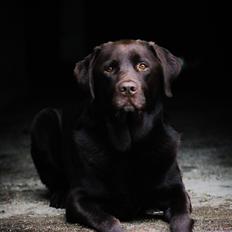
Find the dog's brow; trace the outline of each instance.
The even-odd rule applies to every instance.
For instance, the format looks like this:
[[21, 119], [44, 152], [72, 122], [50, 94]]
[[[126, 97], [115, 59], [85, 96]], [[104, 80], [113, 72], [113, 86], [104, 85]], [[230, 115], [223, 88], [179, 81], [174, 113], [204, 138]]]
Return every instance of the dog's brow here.
[[130, 60], [132, 60], [134, 62], [139, 62], [137, 61], [141, 60], [141, 55], [137, 52], [135, 50], [131, 52], [129, 56]]

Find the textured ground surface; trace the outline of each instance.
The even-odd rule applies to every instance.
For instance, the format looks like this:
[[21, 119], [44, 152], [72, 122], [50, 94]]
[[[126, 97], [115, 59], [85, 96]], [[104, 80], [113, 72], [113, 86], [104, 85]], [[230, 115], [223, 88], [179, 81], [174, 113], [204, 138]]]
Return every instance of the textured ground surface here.
[[[189, 192], [192, 199], [193, 209], [192, 217], [196, 220], [194, 231], [232, 231], [232, 136], [231, 131], [232, 111], [230, 102], [203, 101], [200, 99], [196, 100], [191, 100], [191, 105], [185, 101], [174, 102], [169, 109], [172, 124], [182, 133], [182, 145], [179, 155], [179, 159], [186, 187]], [[58, 210], [48, 207], [48, 201], [46, 198], [46, 191], [44, 187], [40, 182], [31, 160], [29, 152], [30, 145], [28, 131], [29, 125], [33, 114], [41, 107], [34, 107], [30, 109], [2, 112], [0, 116], [0, 210], [0, 231], [78, 231], [87, 232], [92, 230], [84, 228], [79, 225], [70, 225], [65, 223], [63, 210]], [[155, 217], [152, 219], [143, 219], [123, 224], [126, 231], [143, 232], [168, 231], [168, 227], [166, 223]]]

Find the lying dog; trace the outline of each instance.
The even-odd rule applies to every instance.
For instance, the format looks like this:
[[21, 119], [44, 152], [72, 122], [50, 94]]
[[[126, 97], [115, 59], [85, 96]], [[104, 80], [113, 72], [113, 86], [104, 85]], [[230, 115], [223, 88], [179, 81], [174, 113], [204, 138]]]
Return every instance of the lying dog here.
[[114, 42], [109, 42], [96, 47], [93, 52], [83, 60], [77, 63], [74, 72], [82, 94], [77, 101], [76, 110], [64, 111], [50, 108], [42, 110], [35, 118], [32, 127], [31, 139], [32, 143], [31, 151], [34, 162], [42, 181], [51, 192], [51, 206], [65, 208], [67, 222], [80, 222], [101, 232], [122, 232], [123, 230], [118, 219], [126, 220], [145, 213], [147, 209], [158, 209], [163, 211], [166, 218], [170, 223], [171, 232], [192, 232], [193, 222], [190, 217], [191, 209], [191, 203], [184, 186], [176, 158], [179, 141], [179, 134], [164, 121], [162, 110], [162, 99], [165, 95], [171, 97], [171, 82], [181, 72], [182, 60], [174, 56], [167, 50], [152, 42], [137, 40], [123, 40]]

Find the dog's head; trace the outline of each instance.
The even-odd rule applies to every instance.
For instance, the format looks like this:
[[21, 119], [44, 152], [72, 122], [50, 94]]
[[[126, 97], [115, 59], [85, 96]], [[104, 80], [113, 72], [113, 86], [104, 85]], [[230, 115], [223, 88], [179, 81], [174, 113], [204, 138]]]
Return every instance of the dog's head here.
[[122, 40], [114, 42], [109, 42], [94, 48], [94, 51], [83, 60], [77, 63], [74, 72], [78, 82], [81, 85], [90, 92], [92, 98], [99, 102], [103, 105], [107, 103], [106, 105], [112, 107], [117, 110], [122, 110], [127, 112], [132, 111], [142, 111], [151, 105], [157, 97], [164, 92], [166, 96], [170, 97], [172, 96], [171, 87], [171, 82], [177, 77], [181, 70], [182, 64], [182, 60], [172, 54], [166, 49], [159, 46], [153, 42], [148, 42], [140, 40]]

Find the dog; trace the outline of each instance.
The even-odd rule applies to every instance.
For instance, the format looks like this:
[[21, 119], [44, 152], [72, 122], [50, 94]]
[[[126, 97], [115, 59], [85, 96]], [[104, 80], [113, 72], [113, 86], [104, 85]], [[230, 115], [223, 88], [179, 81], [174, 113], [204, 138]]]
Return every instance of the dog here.
[[164, 48], [155, 43], [141, 40], [120, 40], [113, 42], [108, 42], [94, 48], [93, 52], [76, 64], [74, 71], [79, 94], [75, 107], [71, 109], [64, 109], [46, 108], [39, 112], [33, 120], [31, 131], [31, 152], [34, 163], [42, 182], [46, 185], [51, 194], [50, 205], [57, 208], [66, 208], [66, 222], [83, 224], [100, 232], [124, 232], [119, 220], [129, 220], [144, 214], [149, 209], [157, 209], [163, 211], [172, 232], [190, 232], [193, 228], [193, 221], [190, 216], [192, 208], [189, 196], [182, 181], [182, 175], [176, 159], [181, 136], [165, 121], [163, 114], [163, 98], [172, 96], [171, 83], [181, 72], [183, 61]]

